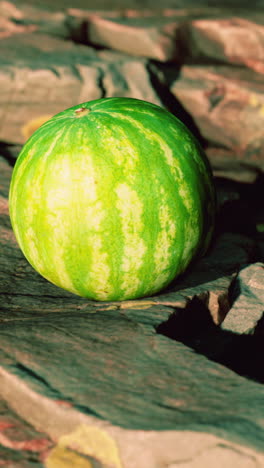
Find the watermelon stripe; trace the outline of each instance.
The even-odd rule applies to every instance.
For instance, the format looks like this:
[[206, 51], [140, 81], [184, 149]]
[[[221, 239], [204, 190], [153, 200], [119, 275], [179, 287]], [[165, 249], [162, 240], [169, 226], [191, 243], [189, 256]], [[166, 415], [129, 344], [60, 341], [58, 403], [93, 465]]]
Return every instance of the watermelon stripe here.
[[[74, 224], [77, 223], [79, 227], [77, 234], [74, 225], [69, 230], [69, 239], [65, 251], [70, 253], [66, 260], [67, 268], [74, 278], [74, 284], [81, 296], [89, 288], [92, 295], [98, 299], [105, 299], [112, 290], [110, 278], [111, 269], [110, 268], [108, 255], [102, 240], [102, 234], [104, 230], [104, 221], [107, 215], [106, 210], [101, 200], [100, 179], [100, 172], [95, 163], [96, 148], [94, 134], [94, 126], [91, 121], [87, 132], [83, 133], [82, 126], [78, 127], [78, 131], [76, 135], [76, 146], [81, 150], [86, 147], [90, 148], [85, 158], [81, 158], [77, 152], [70, 160], [72, 178], [70, 190], [72, 198], [72, 209], [71, 211], [74, 215]], [[70, 146], [69, 141], [66, 145]]]
[[120, 234], [124, 244], [121, 268], [122, 274], [121, 289], [127, 292], [132, 298], [137, 292], [141, 283], [139, 271], [143, 262], [143, 257], [146, 251], [146, 246], [142, 237], [142, 233], [144, 226], [142, 218], [143, 210], [143, 204], [139, 198], [137, 192], [131, 189], [130, 186], [124, 183], [117, 184], [116, 191], [118, 198], [117, 203], [117, 207], [119, 211], [121, 220], [121, 234]]
[[[63, 212], [67, 213], [69, 205], [69, 198], [68, 185], [70, 178], [70, 172], [66, 165], [61, 170], [59, 158], [53, 158], [56, 151], [56, 143], [62, 139], [66, 141], [68, 130], [63, 126], [51, 146], [47, 141], [48, 135], [44, 134], [40, 143], [44, 151], [40, 158], [32, 158], [28, 164], [26, 173], [21, 176], [35, 181], [29, 184], [21, 182], [26, 188], [25, 200], [31, 200], [31, 204], [21, 201], [19, 209], [23, 214], [22, 221], [27, 223], [28, 228], [24, 233], [24, 237], [22, 240], [25, 255], [29, 261], [43, 276], [59, 286], [64, 287], [74, 293], [78, 292], [74, 287], [71, 279], [66, 269], [63, 257], [64, 251], [64, 246], [65, 230], [70, 224], [70, 220], [67, 215], [62, 222]], [[58, 176], [61, 178], [62, 184], [57, 185]], [[47, 188], [46, 196], [42, 188]], [[46, 145], [50, 149], [45, 151]], [[45, 231], [45, 235], [41, 234]]]
[[[42, 143], [40, 139], [39, 143], [35, 143], [27, 153], [27, 146], [25, 146], [20, 156], [20, 165], [16, 165], [13, 174], [10, 192], [10, 211], [11, 219], [14, 219], [13, 226], [16, 236], [20, 244], [22, 244], [24, 253], [27, 258], [31, 257], [31, 251], [35, 252], [33, 256], [38, 256], [37, 252], [37, 248], [32, 238], [32, 231], [31, 226], [34, 215], [34, 203], [26, 203], [27, 198], [40, 198], [34, 194], [42, 187], [38, 176], [35, 180], [34, 168], [36, 160], [32, 156], [39, 153], [37, 153], [39, 146]], [[59, 132], [51, 145], [49, 145], [49, 149], [45, 155], [46, 158], [50, 154], [51, 154], [57, 140], [59, 140], [61, 136]], [[29, 233], [23, 230], [23, 224], [29, 226]], [[28, 234], [29, 236], [29, 242], [25, 242]], [[41, 162], [43, 166], [45, 161], [43, 158]], [[37, 261], [41, 264], [40, 260]]]
[[[157, 157], [157, 165], [152, 169], [154, 174], [159, 173], [160, 158], [163, 158], [162, 177], [167, 171], [167, 176], [171, 181], [169, 197], [170, 199], [173, 192], [175, 193], [174, 204], [175, 205], [172, 211], [172, 216], [175, 220], [180, 216], [177, 214], [185, 212], [185, 223], [183, 224], [178, 220], [177, 227], [177, 243], [178, 247], [173, 249], [173, 243], [175, 241], [170, 234], [165, 243], [166, 234], [163, 232], [163, 238], [154, 239], [159, 253], [153, 255], [157, 262], [154, 266], [154, 271], [160, 273], [164, 278], [168, 277], [168, 272], [170, 265], [164, 265], [164, 273], [160, 272], [161, 258], [171, 258], [171, 249], [173, 254], [175, 269], [184, 268], [184, 263], [179, 267], [181, 256], [185, 257], [194, 249], [200, 232], [198, 223], [194, 224], [191, 235], [186, 239], [185, 231], [190, 231], [186, 220], [191, 218], [189, 213], [194, 211], [196, 207], [192, 206], [193, 200], [191, 186], [186, 183], [178, 161], [175, 158], [172, 149], [173, 145], [169, 146], [166, 142], [166, 135], [159, 136], [152, 117], [150, 122], [145, 123], [142, 117], [151, 115], [145, 112], [138, 112], [141, 114], [140, 119], [115, 112], [118, 116], [118, 123], [125, 121], [127, 125], [126, 132], [128, 132], [128, 123], [133, 133], [137, 128], [138, 132], [135, 136], [136, 141], [142, 140], [142, 144], [138, 151], [141, 156], [141, 166], [143, 165], [142, 161], [145, 155], [150, 163], [153, 161], [153, 157]], [[144, 151], [144, 147], [147, 142], [152, 144], [153, 152], [150, 156], [149, 152]], [[168, 186], [168, 180], [157, 181], [163, 186]], [[165, 225], [162, 221], [163, 214], [160, 221], [158, 221], [162, 230]], [[179, 250], [179, 246], [186, 245], [184, 253]], [[159, 282], [161, 278], [157, 277], [154, 282], [155, 284]], [[161, 193], [160, 200], [164, 199], [165, 194]], [[166, 227], [165, 232], [169, 229], [170, 222]], [[149, 176], [153, 173], [149, 170]], [[163, 246], [169, 243], [166, 248]], [[175, 180], [178, 184], [176, 187]], [[164, 283], [168, 282], [164, 279]], [[166, 249], [166, 254], [163, 253]]]
[[[120, 128], [124, 129], [123, 134], [128, 135], [134, 135], [134, 142], [141, 142], [136, 146], [133, 142], [131, 145], [131, 137], [128, 141], [130, 150], [128, 156], [123, 147], [121, 153], [115, 142], [112, 135], [116, 125], [115, 123], [116, 119], [111, 116], [104, 124], [104, 129], [107, 128], [107, 133], [111, 135], [111, 139], [104, 130], [101, 136], [103, 141], [110, 141], [112, 153], [114, 148], [115, 161], [118, 163], [120, 158], [123, 165], [123, 169], [122, 178], [128, 179], [131, 187], [136, 186], [140, 196], [146, 196], [142, 201], [142, 206], [153, 205], [153, 200], [148, 204], [145, 189], [141, 195], [139, 185], [141, 183], [142, 173], [145, 167], [146, 178], [152, 178], [152, 191], [156, 185], [156, 200], [164, 198], [164, 193], [160, 193], [161, 187], [161, 174], [158, 180], [156, 176], [158, 170], [159, 162], [159, 158], [164, 152], [165, 145], [162, 146], [158, 135], [153, 137], [152, 141], [156, 140], [153, 149], [153, 155], [156, 155], [154, 167], [150, 168], [154, 158], [149, 159], [149, 152], [144, 151], [144, 147], [146, 143], [146, 135], [145, 128], [141, 125], [136, 125], [135, 119], [122, 117], [118, 119], [119, 124], [117, 128], [120, 134]], [[175, 239], [175, 236], [173, 240], [170, 232], [168, 237], [164, 232], [163, 238], [158, 237], [161, 226], [166, 226], [162, 222], [164, 208], [162, 204], [163, 213], [151, 221], [159, 226], [156, 232], [157, 236], [148, 236], [148, 242], [145, 244], [149, 246], [148, 258], [151, 258], [151, 253], [157, 249], [157, 253], [153, 255], [153, 264], [151, 269], [154, 271], [155, 278], [153, 286], [153, 271], [149, 280], [147, 289], [142, 290], [142, 285], [137, 291], [137, 283], [134, 279], [148, 273], [141, 268], [142, 262], [137, 257], [137, 271], [133, 269], [133, 275], [129, 274], [133, 279], [133, 292], [130, 288], [130, 295], [146, 294], [158, 284], [168, 282], [168, 277], [171, 279], [169, 272], [171, 266], [168, 261], [171, 257], [172, 244]], [[133, 172], [133, 161], [140, 161], [141, 165], [141, 170], [140, 177], [136, 176], [139, 171]], [[144, 248], [139, 239], [135, 239], [134, 246], [138, 244], [140, 253], [142, 256]], [[126, 242], [131, 255], [132, 250], [133, 238], [129, 242], [127, 237]], [[117, 135], [116, 143], [120, 146], [120, 139], [123, 145], [122, 135]], [[144, 232], [140, 232], [140, 239], [144, 239]], [[170, 154], [170, 148], [166, 147], [165, 150]], [[160, 273], [162, 262], [164, 272]], [[152, 260], [148, 259], [148, 269]], [[102, 121], [102, 112], [100, 112], [100, 121]], [[129, 216], [129, 211], [127, 206], [127, 216]], [[135, 129], [139, 132], [135, 136]], [[107, 155], [107, 149], [105, 146], [104, 149]], [[165, 239], [168, 245], [164, 246]], [[167, 178], [164, 185], [168, 184]], [[126, 284], [126, 290], [128, 290], [128, 284]], [[134, 256], [136, 256], [136, 249], [135, 248]], [[150, 217], [146, 212], [145, 216]], [[173, 211], [172, 216], [176, 214]], [[174, 254], [174, 263], [176, 256]]]
[[[14, 170], [10, 190], [10, 214], [17, 239], [27, 259], [43, 276], [55, 284], [79, 295], [98, 300], [114, 300], [131, 299], [153, 294], [171, 282], [174, 277], [185, 269], [195, 254], [206, 247], [211, 237], [214, 206], [214, 192], [209, 165], [200, 148], [184, 125], [168, 112], [150, 103], [126, 98], [108, 98], [81, 104], [62, 112], [43, 124], [28, 141], [21, 153]], [[90, 112], [79, 111], [83, 107]]]

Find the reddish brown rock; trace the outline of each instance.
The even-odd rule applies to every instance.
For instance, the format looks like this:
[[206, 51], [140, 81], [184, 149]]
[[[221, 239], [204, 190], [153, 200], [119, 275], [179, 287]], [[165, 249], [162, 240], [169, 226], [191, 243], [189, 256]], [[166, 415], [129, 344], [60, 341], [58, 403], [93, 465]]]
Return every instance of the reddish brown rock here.
[[[263, 163], [263, 85], [260, 49], [262, 31], [257, 12], [249, 11], [247, 21], [234, 20], [221, 8], [210, 10], [195, 8], [191, 11], [118, 9], [94, 15], [76, 11], [45, 12], [16, 0], [17, 10], [9, 2], [0, 2], [0, 13], [7, 4], [4, 27], [15, 29], [1, 40], [0, 137], [4, 158], [0, 158], [0, 393], [16, 412], [39, 431], [24, 423], [4, 405], [0, 407], [0, 466], [48, 468], [59, 465], [127, 468], [200, 467], [251, 468], [264, 465], [263, 386], [263, 322], [261, 318], [262, 284], [257, 264], [250, 265], [236, 277], [243, 265], [261, 261], [261, 245], [263, 254], [263, 181], [259, 169]], [[207, 255], [193, 263], [185, 274], [157, 296], [118, 303], [99, 303], [85, 300], [53, 286], [37, 274], [25, 260], [14, 238], [8, 213], [8, 191], [13, 162], [20, 144], [44, 118], [82, 99], [117, 95], [141, 98], [166, 106], [177, 115], [181, 106], [203, 135], [217, 181], [218, 209], [215, 239]], [[245, 51], [235, 40], [248, 24], [249, 43]], [[181, 69], [174, 62], [163, 64], [159, 62], [178, 59], [197, 62]], [[59, 36], [92, 43], [94, 47], [61, 40]], [[36, 33], [24, 34], [22, 27], [36, 27]], [[200, 60], [214, 62], [211, 67], [199, 65]], [[55, 10], [58, 2], [47, 0], [47, 5]], [[177, 35], [193, 28], [193, 36]], [[125, 31], [134, 40], [126, 41], [121, 31]], [[220, 66], [219, 61], [228, 63], [226, 67]], [[252, 334], [243, 334], [250, 327]], [[229, 49], [224, 41], [230, 39]], [[134, 58], [132, 54], [147, 56]]]
[[234, 181], [248, 183], [254, 183], [257, 179], [261, 171], [264, 171], [264, 158], [259, 157], [258, 159], [254, 159], [243, 161], [234, 151], [216, 147], [210, 146], [206, 148], [206, 153], [209, 160], [215, 176], [230, 179]]
[[[197, 61], [205, 58], [216, 61], [249, 66], [259, 72], [264, 73], [264, 15], [256, 15], [256, 22], [250, 21], [244, 18], [232, 17], [221, 19], [200, 19], [189, 22], [186, 26], [184, 37], [184, 41], [190, 56]], [[258, 24], [261, 20], [263, 24]]]
[[0, 466], [5, 467], [30, 468], [33, 462], [35, 468], [44, 468], [42, 461], [47, 455], [52, 446], [52, 442], [46, 434], [38, 432], [31, 426], [21, 419], [17, 414], [13, 412], [3, 400], [0, 400]]
[[79, 103], [103, 97], [118, 96], [134, 97], [147, 100], [160, 105], [159, 97], [152, 86], [144, 60], [123, 56], [113, 60], [103, 61], [94, 49], [62, 40], [46, 34], [34, 33], [30, 34], [20, 34], [18, 42], [14, 36], [1, 40], [2, 64], [0, 68], [0, 77], [1, 81], [0, 98], [1, 109], [0, 114], [0, 140], [7, 142], [19, 144], [23, 143], [38, 126], [53, 115], [69, 107]]
[[191, 115], [204, 138], [211, 143], [232, 150], [236, 157], [241, 157], [254, 162], [263, 158], [264, 148], [264, 136], [263, 132], [264, 116], [264, 83], [262, 75], [257, 74], [249, 70], [241, 68], [232, 68], [221, 66], [182, 66], [179, 76], [171, 85], [171, 91], [175, 95], [187, 112]]
[[[128, 9], [105, 11], [100, 11], [69, 9], [66, 24], [69, 30], [69, 36], [75, 40], [124, 52], [129, 54], [151, 58], [162, 62], [171, 61], [183, 62], [190, 57], [197, 58], [209, 57], [213, 61], [218, 60], [245, 64], [257, 70], [263, 70], [263, 30], [262, 26], [253, 22], [260, 17], [251, 11], [250, 17], [252, 21], [247, 20], [249, 14], [242, 9], [237, 9], [237, 14], [242, 17], [232, 18], [232, 9], [198, 7], [186, 9], [142, 9], [138, 10]], [[238, 39], [243, 36], [243, 43], [247, 40], [247, 50]]]
[[91, 15], [90, 13], [86, 20], [74, 17], [69, 18], [68, 23], [71, 22], [71, 35], [75, 38], [80, 39], [84, 42], [124, 52], [131, 55], [152, 58], [161, 61], [173, 60], [179, 57], [178, 43], [176, 39], [177, 31], [179, 22], [166, 17], [147, 17], [139, 18], [135, 17], [119, 18], [105, 18], [99, 15]]
[[0, 14], [2, 18], [6, 18], [15, 20], [19, 20], [23, 19], [24, 16], [21, 10], [21, 9], [14, 5], [15, 4], [11, 2], [6, 0], [1, 0], [0, 3]]
[[0, 116], [0, 140], [13, 143], [23, 143], [29, 135], [30, 129], [34, 129], [46, 119], [58, 112], [79, 102], [86, 100], [86, 96], [91, 98], [101, 97], [101, 90], [98, 84], [100, 74], [96, 68], [90, 66], [90, 60], [96, 54], [87, 47], [78, 47], [73, 44], [48, 35], [33, 33], [29, 34], [19, 34], [19, 42], [16, 36], [1, 40], [1, 55], [0, 78], [2, 84], [0, 94], [1, 111]]
[[29, 25], [27, 26], [16, 24], [8, 19], [3, 17], [0, 17], [0, 40], [7, 37], [12, 36], [12, 35], [26, 32], [30, 32], [36, 30], [36, 26], [34, 25]]

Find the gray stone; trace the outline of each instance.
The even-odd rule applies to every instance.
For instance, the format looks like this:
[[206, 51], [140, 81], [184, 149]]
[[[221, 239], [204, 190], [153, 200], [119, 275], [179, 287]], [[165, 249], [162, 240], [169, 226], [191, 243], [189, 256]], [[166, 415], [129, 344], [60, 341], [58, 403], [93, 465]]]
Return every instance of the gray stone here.
[[[41, 11], [41, 0], [27, 3], [16, 0], [16, 7], [10, 2], [0, 2], [2, 25], [0, 68], [1, 92], [0, 176], [0, 393], [4, 402], [0, 407], [0, 465], [18, 468], [72, 466], [104, 468], [212, 468], [254, 468], [264, 466], [264, 393], [263, 340], [264, 336], [262, 262], [263, 189], [260, 169], [263, 163], [263, 82], [260, 63], [262, 47], [260, 16], [257, 11], [236, 9], [238, 19], [231, 21], [230, 10], [203, 8], [187, 0], [192, 9], [172, 10], [153, 4], [148, 8], [113, 9], [114, 2], [104, 2], [105, 13], [77, 10], [96, 6], [76, 0], [75, 9], [67, 10], [67, 0], [61, 3], [48, 0]], [[163, 105], [180, 117], [185, 115], [187, 125], [194, 120], [193, 128], [206, 147], [217, 180], [218, 207], [216, 232], [210, 249], [203, 258], [197, 258], [184, 274], [158, 295], [133, 301], [98, 303], [75, 296], [52, 285], [35, 272], [22, 255], [11, 228], [8, 210], [8, 192], [13, 162], [22, 143], [45, 118], [78, 102], [104, 96], [132, 96]], [[243, 31], [243, 40], [249, 35], [248, 46], [242, 49], [234, 38]], [[195, 64], [180, 67], [180, 63], [191, 59]], [[198, 62], [205, 59], [213, 63], [210, 68]], [[220, 65], [219, 60], [227, 62], [226, 68]]]
[[[167, 463], [177, 460], [177, 451], [173, 442], [173, 435], [182, 430], [201, 432], [225, 439], [228, 446], [238, 443], [261, 451], [264, 443], [263, 408], [264, 389], [258, 384], [242, 377], [226, 368], [193, 351], [188, 346], [156, 333], [152, 326], [144, 324], [123, 309], [121, 313], [115, 310], [97, 310], [93, 315], [84, 310], [68, 314], [62, 312], [46, 315], [36, 312], [34, 317], [27, 319], [21, 317], [2, 323], [0, 334], [1, 340], [1, 393], [17, 408], [15, 401], [19, 397], [21, 414], [51, 436], [72, 433], [84, 420], [90, 429], [98, 427], [115, 438], [120, 450], [124, 467], [134, 466], [138, 457], [134, 442], [130, 441], [130, 449], [134, 447], [133, 464], [123, 456], [123, 450], [127, 450], [126, 438], [130, 432], [152, 434], [162, 438], [161, 432], [165, 431], [172, 445], [168, 454], [163, 454]], [[152, 450], [159, 468], [160, 447], [155, 444]], [[64, 402], [68, 415], [60, 411], [58, 402]], [[142, 459], [139, 468], [145, 466]], [[42, 418], [44, 410], [47, 418]]]
[[248, 265], [240, 271], [235, 281], [233, 288], [233, 292], [231, 300], [233, 304], [221, 326], [223, 330], [228, 330], [239, 334], [246, 333], [253, 333], [259, 321], [264, 313], [264, 264], [259, 262], [251, 265]]
[[[194, 262], [183, 277], [174, 281], [168, 288], [166, 292], [162, 292], [158, 297], [158, 301], [176, 307], [186, 307], [189, 301], [198, 298], [208, 308], [215, 323], [220, 324], [230, 309], [229, 292], [229, 287], [234, 277], [240, 266], [252, 260], [255, 254], [255, 244], [248, 237], [232, 233], [224, 233], [216, 238], [211, 248], [204, 257]], [[180, 297], [182, 302], [180, 303]]]
[[9, 407], [4, 400], [0, 400], [0, 466], [16, 468], [32, 468], [32, 461], [35, 468], [43, 468], [42, 460], [46, 452], [53, 446], [52, 441], [48, 438], [46, 434], [38, 432], [31, 426], [23, 420], [15, 413]]

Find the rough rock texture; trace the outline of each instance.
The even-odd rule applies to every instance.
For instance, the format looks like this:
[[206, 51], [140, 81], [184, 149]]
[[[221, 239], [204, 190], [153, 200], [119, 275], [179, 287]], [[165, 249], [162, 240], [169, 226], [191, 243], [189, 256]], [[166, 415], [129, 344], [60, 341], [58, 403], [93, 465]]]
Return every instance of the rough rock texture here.
[[263, 133], [264, 113], [264, 86], [263, 75], [247, 69], [232, 68], [221, 66], [185, 66], [181, 68], [179, 77], [171, 85], [171, 90], [186, 110], [190, 113], [204, 138], [214, 145], [230, 149], [247, 160], [263, 159], [264, 137]]
[[0, 400], [0, 457], [0, 466], [9, 467], [31, 468], [33, 466], [37, 468], [43, 467], [42, 461], [44, 457], [46, 457], [53, 444], [46, 434], [37, 432], [33, 427], [26, 423], [13, 412], [3, 400]]
[[2, 123], [0, 131], [0, 140], [13, 143], [23, 143], [37, 127], [47, 119], [56, 113], [79, 102], [96, 99], [102, 97], [119, 96], [136, 97], [160, 104], [160, 100], [151, 85], [144, 61], [123, 56], [119, 57], [114, 61], [110, 59], [104, 61], [97, 57], [93, 49], [60, 39], [42, 34], [33, 33], [20, 35], [20, 42], [17, 41], [17, 35], [1, 41], [0, 78], [2, 84], [0, 93], [1, 111], [0, 119]]
[[[264, 466], [264, 422], [263, 309], [264, 220], [263, 57], [263, 20], [261, 12], [240, 8], [231, 10], [228, 5], [211, 9], [191, 2], [154, 9], [145, 2], [143, 10], [127, 4], [113, 8], [105, 1], [103, 12], [99, 1], [95, 6], [76, 1], [56, 8], [56, 2], [46, 2], [44, 11], [38, 7], [39, 2], [0, 2], [0, 113], [0, 396], [0, 466], [20, 468], [177, 468], [256, 468]], [[211, 248], [205, 256], [193, 263], [185, 274], [158, 295], [135, 301], [99, 303], [85, 300], [59, 289], [39, 276], [25, 260], [14, 238], [8, 213], [8, 191], [13, 164], [25, 139], [49, 116], [78, 102], [107, 96], [129, 96], [145, 99], [164, 106], [184, 121], [200, 140], [210, 159], [215, 177], [218, 207], [215, 233]]]
[[94, 15], [90, 14], [86, 20], [73, 16], [69, 18], [70, 29], [73, 36], [86, 43], [109, 48], [133, 55], [147, 57], [158, 60], [163, 61], [176, 59], [179, 55], [178, 46], [176, 38], [178, 26], [178, 22], [174, 22], [169, 18], [162, 18], [153, 17], [113, 19], [104, 18], [99, 15]]
[[225, 62], [247, 66], [263, 73], [264, 71], [264, 25], [263, 27], [264, 14], [254, 14], [254, 22], [244, 18], [240, 18], [236, 17], [220, 19], [202, 19], [195, 20], [189, 23], [184, 31], [187, 48], [190, 54], [194, 59], [201, 58], [207, 58], [214, 61]]
[[23, 143], [28, 135], [28, 126], [33, 129], [47, 117], [74, 103], [99, 97], [116, 95], [137, 97], [162, 104], [185, 121], [208, 148], [211, 155], [210, 146], [222, 148], [221, 156], [231, 159], [233, 155], [262, 167], [264, 146], [263, 133], [263, 116], [264, 96], [263, 79], [264, 35], [263, 30], [264, 16], [263, 12], [244, 10], [241, 4], [239, 9], [198, 7], [176, 9], [142, 10], [124, 8], [119, 10], [80, 10], [73, 8], [51, 12], [18, 3], [16, 9], [10, 2], [2, 2], [3, 21], [8, 23], [2, 34], [1, 47], [0, 76], [3, 83], [1, 101], [2, 107], [0, 140], [10, 143]]
[[[264, 71], [263, 65], [264, 55], [264, 29], [260, 22], [264, 20], [264, 14], [260, 16], [254, 13], [250, 15], [254, 22], [244, 18], [245, 12], [241, 11], [241, 18], [233, 17], [229, 19], [230, 13], [222, 9], [215, 10], [194, 8], [193, 9], [164, 11], [163, 15], [155, 17], [153, 11], [146, 11], [141, 16], [129, 10], [124, 10], [122, 17], [115, 16], [110, 12], [105, 12], [104, 17], [99, 13], [93, 12], [89, 13], [71, 9], [67, 23], [70, 33], [74, 37], [85, 43], [103, 46], [128, 53], [133, 55], [149, 57], [163, 62], [168, 61], [184, 61], [188, 58], [197, 59], [208, 58], [214, 61], [242, 64], [251, 67], [257, 71]], [[215, 17], [220, 15], [224, 17], [220, 19]]]
[[[171, 284], [169, 288], [158, 296], [150, 299], [144, 299], [149, 305], [158, 303], [179, 307], [183, 307], [196, 296], [207, 305], [215, 322], [220, 323], [229, 309], [228, 288], [239, 267], [252, 261], [256, 258], [257, 243], [241, 233], [229, 232], [219, 232], [214, 241], [211, 249], [206, 256], [190, 268], [180, 281]], [[6, 311], [12, 309], [13, 313], [17, 315], [17, 308], [21, 307], [25, 299], [27, 315], [33, 313], [41, 307], [46, 311], [51, 311], [53, 307], [48, 299], [41, 305], [41, 295], [49, 297], [58, 296], [58, 288], [46, 281], [31, 268], [23, 256], [16, 242], [12, 231], [8, 214], [8, 205], [7, 201], [9, 181], [11, 174], [11, 168], [4, 158], [0, 158], [0, 193], [1, 197], [0, 212], [1, 228], [0, 235], [1, 249], [0, 253], [2, 273], [0, 269], [0, 292], [2, 299], [0, 315], [3, 320], [7, 320]], [[59, 290], [59, 295], [66, 308], [66, 298], [70, 308], [77, 300], [83, 308], [83, 299], [77, 298], [63, 290]], [[226, 200], [219, 196], [219, 214], [221, 206], [224, 211]], [[9, 299], [6, 303], [4, 299], [5, 295]]]
[[[119, 303], [96, 303], [87, 301], [60, 290], [43, 279], [29, 266], [19, 250], [12, 233], [8, 216], [7, 197], [11, 168], [3, 157], [0, 168], [1, 282], [1, 384], [2, 396], [22, 418], [52, 439], [52, 448], [42, 456], [44, 466], [56, 468], [60, 459], [67, 460], [69, 466], [85, 461], [92, 466], [158, 467], [188, 462], [190, 466], [209, 466], [216, 453], [231, 466], [231, 462], [241, 466], [251, 463], [253, 467], [263, 463], [260, 453], [264, 435], [261, 419], [262, 386], [253, 380], [263, 381], [263, 367], [257, 357], [261, 352], [263, 342], [222, 330], [215, 324], [221, 322], [230, 308], [229, 290], [234, 276], [244, 264], [254, 261], [257, 255], [257, 242], [240, 233], [228, 232], [228, 215], [225, 224], [218, 232], [210, 252], [194, 266], [182, 279], [158, 296], [142, 300]], [[227, 202], [240, 203], [242, 190], [239, 184], [224, 183], [218, 180], [219, 217]], [[6, 437], [1, 440], [5, 447], [3, 460], [9, 460], [11, 456]], [[25, 454], [20, 458], [16, 451], [17, 458], [27, 467], [27, 458]], [[106, 438], [109, 448], [107, 455], [101, 448]], [[246, 366], [241, 366], [241, 352]], [[106, 458], [112, 460], [112, 465], [105, 463]]]
[[258, 324], [259, 331], [261, 326], [262, 317], [264, 318], [264, 264], [259, 262], [255, 264], [247, 266], [239, 272], [233, 287], [233, 297], [236, 298], [233, 303], [233, 305], [222, 325], [222, 330], [229, 330], [236, 333], [249, 333], [254, 332]]

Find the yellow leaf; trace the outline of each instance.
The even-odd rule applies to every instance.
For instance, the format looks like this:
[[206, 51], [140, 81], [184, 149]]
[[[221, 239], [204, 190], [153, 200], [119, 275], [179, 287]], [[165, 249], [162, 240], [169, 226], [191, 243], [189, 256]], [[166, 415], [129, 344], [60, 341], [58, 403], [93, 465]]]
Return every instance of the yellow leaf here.
[[52, 117], [52, 115], [43, 115], [29, 121], [22, 127], [21, 131], [24, 138], [26, 140], [44, 123]]
[[72, 451], [71, 451], [64, 447], [58, 446], [53, 448], [45, 462], [45, 466], [48, 468], [93, 468], [92, 464], [86, 459]]
[[[92, 461], [85, 460], [80, 456], [83, 455], [88, 456], [102, 463], [105, 468], [122, 468], [122, 464], [119, 455], [118, 448], [114, 439], [106, 432], [94, 426], [88, 426], [83, 424], [76, 427], [76, 428], [72, 433], [61, 436], [56, 447], [51, 452], [46, 461], [46, 468], [66, 468], [70, 467], [83, 468], [93, 468]], [[59, 464], [60, 460], [57, 456], [68, 455], [71, 465], [66, 464], [64, 465]], [[72, 459], [73, 455], [80, 458], [73, 463]], [[67, 457], [65, 462], [68, 463]]]

